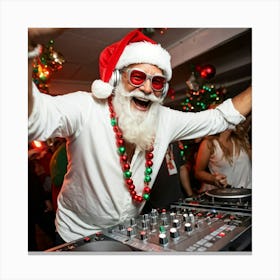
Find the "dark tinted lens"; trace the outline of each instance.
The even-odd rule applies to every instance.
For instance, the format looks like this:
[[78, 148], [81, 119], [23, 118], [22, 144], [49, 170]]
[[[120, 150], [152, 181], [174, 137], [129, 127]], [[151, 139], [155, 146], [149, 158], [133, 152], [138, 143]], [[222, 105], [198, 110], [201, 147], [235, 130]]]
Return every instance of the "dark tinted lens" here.
[[166, 82], [166, 79], [164, 77], [158, 76], [154, 76], [152, 80], [152, 86], [154, 90], [162, 90]]
[[132, 72], [131, 70], [130, 77], [130, 82], [134, 85], [138, 86], [142, 84], [143, 84], [146, 79], [146, 75], [145, 73], [138, 70], [133, 70]]

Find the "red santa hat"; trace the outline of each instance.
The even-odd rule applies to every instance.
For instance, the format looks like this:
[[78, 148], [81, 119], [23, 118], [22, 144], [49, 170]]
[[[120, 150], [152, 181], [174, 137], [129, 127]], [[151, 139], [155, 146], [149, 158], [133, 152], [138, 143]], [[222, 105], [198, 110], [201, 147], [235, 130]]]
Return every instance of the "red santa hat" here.
[[105, 99], [111, 95], [114, 87], [112, 77], [115, 69], [121, 69], [131, 64], [146, 63], [155, 65], [162, 70], [168, 81], [171, 79], [172, 73], [170, 58], [170, 54], [157, 43], [145, 35], [138, 29], [136, 29], [129, 33], [121, 40], [105, 48], [101, 53], [99, 59], [99, 63], [100, 79], [93, 82], [91, 89], [94, 97], [101, 99]]

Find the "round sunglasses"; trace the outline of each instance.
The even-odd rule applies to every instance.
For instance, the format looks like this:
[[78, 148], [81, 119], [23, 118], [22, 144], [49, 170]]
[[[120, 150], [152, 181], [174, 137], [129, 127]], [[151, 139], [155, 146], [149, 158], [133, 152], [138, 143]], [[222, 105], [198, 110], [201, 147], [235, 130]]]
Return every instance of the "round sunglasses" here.
[[135, 68], [133, 68], [124, 70], [128, 75], [128, 80], [131, 85], [135, 87], [139, 87], [143, 85], [148, 78], [151, 82], [151, 86], [154, 91], [162, 91], [164, 88], [166, 84], [167, 80], [165, 76], [161, 75], [149, 75], [143, 71], [139, 69]]

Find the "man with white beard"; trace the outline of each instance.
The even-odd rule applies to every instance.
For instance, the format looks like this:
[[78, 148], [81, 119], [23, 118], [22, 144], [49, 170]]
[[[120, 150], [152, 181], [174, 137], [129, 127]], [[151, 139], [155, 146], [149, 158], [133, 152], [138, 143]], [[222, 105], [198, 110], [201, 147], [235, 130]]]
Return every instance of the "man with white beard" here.
[[[161, 105], [166, 95], [172, 72], [169, 53], [158, 44], [138, 30], [134, 30], [119, 41], [105, 48], [99, 57], [100, 79], [93, 82], [91, 92], [77, 92], [55, 97], [39, 93], [31, 78], [32, 64], [32, 57], [39, 54], [39, 47], [29, 53], [29, 121], [28, 125], [29, 141], [60, 137], [66, 138], [68, 165], [62, 188], [58, 198], [58, 207], [56, 215], [56, 227], [59, 237], [65, 242], [69, 242], [123, 222], [128, 219], [139, 215], [149, 195], [169, 143], [180, 140], [197, 138], [222, 131], [233, 125], [245, 120], [245, 116], [251, 111], [251, 88], [228, 100], [214, 109], [196, 113], [186, 113], [170, 109]], [[36, 40], [36, 34], [52, 32], [52, 30], [29, 29], [30, 42]]]

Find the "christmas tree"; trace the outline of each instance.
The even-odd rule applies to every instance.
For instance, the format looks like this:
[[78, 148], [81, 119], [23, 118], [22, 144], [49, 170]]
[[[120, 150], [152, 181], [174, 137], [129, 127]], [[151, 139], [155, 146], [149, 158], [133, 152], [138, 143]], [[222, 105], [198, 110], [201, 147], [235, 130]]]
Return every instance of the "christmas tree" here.
[[208, 64], [204, 66], [198, 66], [194, 67], [191, 75], [186, 82], [187, 87], [186, 96], [185, 100], [181, 103], [183, 111], [190, 112], [197, 112], [205, 110], [210, 108], [222, 102], [224, 99], [226, 92], [226, 87], [216, 87], [212, 82], [211, 84], [211, 79], [215, 76], [216, 72], [215, 67], [212, 65]]

